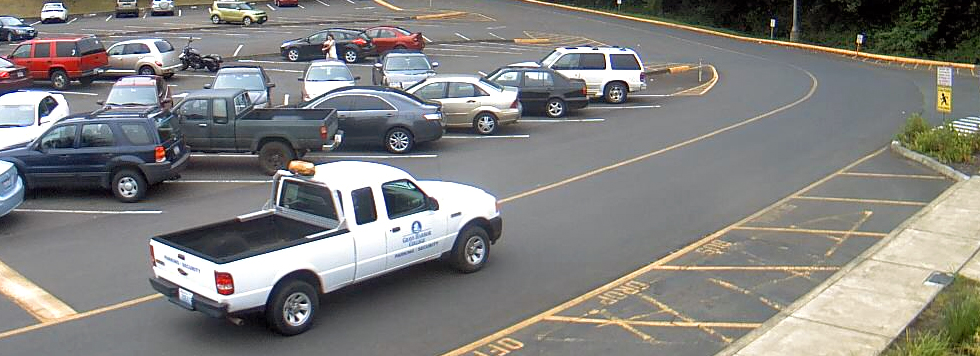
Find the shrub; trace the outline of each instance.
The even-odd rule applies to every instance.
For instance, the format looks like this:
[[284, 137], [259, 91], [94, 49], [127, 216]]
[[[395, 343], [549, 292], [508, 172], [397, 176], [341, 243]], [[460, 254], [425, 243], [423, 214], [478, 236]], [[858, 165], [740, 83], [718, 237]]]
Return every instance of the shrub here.
[[946, 336], [941, 333], [927, 332], [917, 334], [913, 337], [906, 335], [906, 340], [899, 346], [893, 348], [883, 354], [885, 356], [945, 356], [953, 354], [949, 350], [950, 344]]
[[977, 142], [976, 134], [961, 134], [954, 129], [950, 122], [946, 122], [943, 126], [914, 135], [914, 139], [908, 147], [911, 149], [933, 157], [943, 163], [957, 163], [970, 162]]
[[930, 127], [927, 121], [918, 113], [914, 113], [907, 119], [906, 123], [902, 126], [898, 135], [896, 139], [908, 148], [915, 140], [918, 135], [929, 130]]
[[972, 340], [980, 327], [980, 297], [973, 293], [969, 293], [954, 301], [947, 305], [943, 311], [943, 319], [945, 327], [945, 332], [948, 337], [949, 342], [953, 344], [960, 344]]

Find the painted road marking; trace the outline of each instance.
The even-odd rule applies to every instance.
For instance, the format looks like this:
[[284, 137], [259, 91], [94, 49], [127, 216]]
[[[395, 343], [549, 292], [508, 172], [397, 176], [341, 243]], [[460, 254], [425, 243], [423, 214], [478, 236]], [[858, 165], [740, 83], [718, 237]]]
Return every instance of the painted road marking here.
[[307, 65], [307, 63], [298, 62], [276, 61], [260, 60], [240, 59], [242, 60], [237, 60], [237, 62], [248, 63], [253, 63], [274, 64], [292, 64]]
[[[323, 157], [343, 159], [398, 159], [409, 158], [413, 159], [418, 158], [436, 158], [439, 156], [435, 154], [417, 154], [395, 155], [340, 155], [327, 152], [313, 152], [306, 155], [308, 157]], [[254, 158], [258, 155], [246, 154], [218, 154], [192, 153], [190, 157], [233, 158]]]
[[374, 0], [374, 2], [382, 6], [394, 11], [403, 11], [403, 9], [387, 2], [383, 0]]
[[365, 7], [361, 7], [355, 9], [357, 10], [367, 10], [374, 9], [376, 8], [372, 6], [369, 6]]
[[345, 0], [351, 4], [356, 4], [354, 1], [350, 0]]
[[331, 6], [325, 2], [320, 0], [315, 0], [319, 3], [325, 6], [329, 6], [327, 7]]
[[682, 266], [664, 265], [662, 266], [655, 266], [650, 270], [681, 271], [804, 271], [808, 272], [815, 271], [836, 271], [841, 269], [837, 266]]
[[293, 73], [303, 73], [303, 71], [301, 70], [292, 70], [284, 69], [268, 68], [263, 69], [266, 71], [276, 72]]
[[232, 57], [237, 57], [240, 52], [241, 49], [243, 48], [244, 44], [239, 44], [233, 54]]
[[845, 172], [840, 174], [843, 176], [868, 177], [871, 178], [896, 178], [917, 179], [940, 180], [944, 180], [947, 178], [943, 176], [933, 175], [902, 174], [873, 173], [853, 172]]
[[163, 294], [154, 294], [143, 297], [108, 306], [85, 312], [71, 315], [50, 321], [29, 326], [0, 333], [0, 339], [16, 335], [54, 325], [66, 322], [104, 313], [110, 311], [127, 307], [163, 297]]
[[606, 109], [642, 109], [657, 108], [661, 108], [661, 105], [649, 105], [627, 106], [598, 106], [592, 105], [594, 106], [590, 106], [580, 109], [581, 110]]
[[433, 54], [433, 56], [447, 57], [451, 57], [470, 58], [478, 58], [481, 56], [471, 55], [451, 54]]
[[151, 215], [162, 214], [164, 211], [156, 210], [140, 210], [124, 211], [102, 210], [72, 210], [50, 209], [25, 209], [14, 209], [15, 212], [32, 213], [49, 213], [72, 214], [110, 215]]
[[517, 122], [524, 123], [586, 123], [603, 122], [606, 120], [602, 118], [590, 118], [586, 119], [521, 119]]
[[144, 12], [143, 18], [145, 19], [149, 13], [148, 11], [146, 12]]
[[69, 21], [65, 24], [70, 24], [74, 22], [78, 19], [76, 16], [75, 18], [73, 18]]
[[277, 9], [272, 6], [273, 5], [267, 3], [266, 5], [273, 11], [277, 11]]
[[517, 135], [489, 135], [485, 136], [481, 135], [445, 135], [441, 137], [444, 139], [525, 139], [531, 136], [527, 134], [519, 134]]
[[299, 4], [297, 6], [302, 9], [306, 9], [305, 8], [303, 5]]
[[271, 183], [273, 180], [196, 180], [181, 179], [173, 181], [164, 181], [165, 184], [206, 184], [213, 183], [236, 184], [262, 184]]
[[925, 206], [929, 204], [926, 202], [891, 200], [870, 199], [852, 198], [822, 197], [817, 196], [799, 196], [795, 199], [804, 200], [826, 201], [839, 202], [864, 203], [871, 204], [894, 205], [907, 206]]
[[41, 21], [37, 21], [32, 23], [29, 25], [34, 26], [38, 24], [42, 22]]
[[[751, 329], [757, 328], [762, 325], [759, 323], [742, 323], [720, 322], [698, 322], [676, 321], [651, 321], [631, 320], [629, 321], [623, 320], [624, 323], [636, 326], [665, 327], [676, 327], [699, 328], [705, 327], [710, 328], [728, 328]], [[576, 317], [554, 316], [549, 316], [543, 320], [575, 323], [598, 324], [609, 324], [610, 320]]]
[[840, 230], [814, 229], [788, 227], [770, 227], [748, 226], [740, 226], [732, 228], [732, 230], [749, 231], [775, 232], [788, 233], [816, 234], [823, 235], [844, 235], [881, 238], [887, 236], [887, 233], [867, 232], [860, 231]]
[[454, 34], [459, 37], [463, 39], [464, 40], [469, 41], [470, 39], [463, 35], [457, 32], [454, 33]]
[[428, 48], [428, 50], [450, 51], [463, 52], [486, 53], [501, 54], [505, 54], [520, 55], [524, 53], [518, 52], [498, 51], [488, 50], [469, 49], [449, 48], [444, 48], [433, 46]]
[[501, 40], [506, 40], [505, 38], [497, 35], [492, 32], [488, 32], [489, 36], [490, 34], [491, 36]]
[[30, 281], [4, 263], [0, 261], [0, 293], [6, 296], [42, 323], [58, 319], [77, 314], [77, 312], [69, 306], [40, 287]]
[[80, 95], [93, 96], [97, 96], [100, 94], [92, 93], [79, 92], [65, 91], [51, 91], [51, 93], [61, 94], [70, 95]]
[[422, 35], [423, 39], [426, 42], [430, 42], [428, 43], [434, 42], [428, 38], [424, 35]]
[[178, 17], [182, 16], [182, 10], [178, 9]]
[[740, 293], [744, 295], [754, 297], [758, 299], [761, 303], [768, 306], [777, 311], [782, 310], [782, 306], [775, 302], [769, 299], [759, 295], [754, 292], [739, 286], [733, 283], [716, 278], [707, 278], [708, 281], [717, 285], [723, 288]]
[[107, 22], [111, 20], [112, 16], [113, 15], [110, 15], [105, 18], [105, 22]]

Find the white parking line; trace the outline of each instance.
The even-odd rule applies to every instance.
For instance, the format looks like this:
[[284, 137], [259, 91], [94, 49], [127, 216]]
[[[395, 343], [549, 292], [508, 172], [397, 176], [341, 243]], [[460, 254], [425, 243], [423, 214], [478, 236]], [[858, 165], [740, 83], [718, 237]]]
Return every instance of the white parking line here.
[[298, 62], [276, 61], [256, 60], [244, 59], [240, 59], [242, 60], [237, 60], [237, 62], [246, 63], [253, 63], [274, 64], [291, 64], [308, 65], [305, 63]]
[[372, 6], [367, 6], [369, 7], [365, 7], [355, 8], [358, 10], [368, 10], [376, 8]]
[[465, 40], [469, 41], [470, 39], [463, 35], [457, 32], [455, 33], [453, 33], [457, 36]]
[[491, 32], [488, 32], [488, 34], [494, 37], [502, 40], [506, 40], [506, 39]]
[[441, 137], [444, 139], [525, 139], [531, 136], [527, 134], [518, 135], [490, 135], [486, 136], [478, 135], [445, 135]]
[[356, 4], [354, 1], [350, 0], [345, 0], [351, 4]]
[[661, 108], [661, 105], [644, 105], [640, 106], [589, 106], [580, 110], [599, 109], [640, 109], [657, 108]]
[[232, 33], [225, 33], [222, 35], [231, 36], [243, 36], [247, 37], [251, 35], [247, 34], [244, 34]]
[[51, 93], [69, 95], [80, 95], [93, 96], [97, 96], [100, 94], [94, 93], [77, 92], [65, 91], [51, 91]]
[[427, 47], [428, 50], [451, 51], [458, 52], [469, 52], [482, 53], [505, 54], [510, 54], [517, 55], [524, 54], [521, 52], [513, 52], [501, 51], [485, 50], [467, 49], [447, 48], [443, 48], [435, 46]]
[[302, 9], [306, 9], [305, 8], [303, 5], [299, 4], [297, 6]]
[[434, 56], [451, 57], [470, 58], [478, 58], [481, 56], [469, 55], [449, 54], [433, 54]]
[[108, 215], [147, 215], [162, 214], [164, 211], [156, 210], [143, 210], [121, 211], [90, 210], [71, 210], [49, 209], [15, 209], [14, 212], [35, 213], [52, 213], [75, 214], [85, 214]]
[[585, 119], [521, 119], [517, 122], [524, 123], [583, 123], [604, 122], [606, 119], [598, 118], [589, 118]]
[[240, 52], [241, 49], [243, 48], [244, 44], [239, 44], [235, 51], [234, 52], [232, 56], [233, 57], [237, 57]]
[[327, 7], [331, 6], [325, 2], [320, 0], [316, 0], [316, 1], [325, 6], [329, 6]]
[[[395, 155], [340, 155], [329, 152], [314, 152], [306, 155], [306, 157], [321, 157], [341, 159], [377, 159], [422, 158], [437, 158], [439, 155], [431, 154], [417, 154]], [[192, 153], [190, 157], [215, 158], [254, 158], [258, 155], [246, 154], [218, 154]]]
[[426, 36], [422, 35], [423, 39], [427, 42], [431, 42], [429, 43], [433, 42], [428, 38]]
[[66, 23], [66, 24], [70, 24], [74, 22], [79, 18], [76, 17], [74, 18], [73, 18]]
[[301, 70], [292, 70], [284, 69], [268, 68], [263, 69], [266, 71], [276, 72], [293, 73], [303, 73], [303, 71]]
[[113, 15], [110, 15], [105, 18], [105, 22], [107, 22], [111, 20], [112, 16]]
[[165, 181], [164, 184], [173, 184], [188, 183], [192, 184], [199, 183], [216, 183], [239, 184], [260, 184], [271, 183], [273, 180], [192, 180], [180, 179], [173, 181]]
[[148, 15], [149, 13], [149, 11], [145, 11], [147, 12], [144, 12], [143, 18], [145, 19]]
[[213, 78], [216, 76], [212, 75], [193, 74], [187, 74], [181, 73], [180, 76], [196, 77], [203, 78]]
[[34, 26], [42, 22], [40, 21], [36, 21], [36, 22], [29, 24], [32, 26]]
[[288, 94], [284, 94], [283, 97], [283, 105], [289, 105], [289, 101], [290, 95]]
[[178, 17], [182, 16], [182, 10], [178, 9]]
[[277, 11], [276, 7], [275, 9], [271, 4], [265, 4], [273, 11]]

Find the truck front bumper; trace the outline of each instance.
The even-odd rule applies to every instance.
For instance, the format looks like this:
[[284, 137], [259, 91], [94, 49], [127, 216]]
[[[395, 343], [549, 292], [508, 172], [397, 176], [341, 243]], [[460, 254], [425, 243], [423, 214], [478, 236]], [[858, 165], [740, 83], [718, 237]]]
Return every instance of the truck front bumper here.
[[490, 219], [491, 230], [490, 235], [491, 244], [494, 244], [501, 237], [502, 231], [502, 217], [498, 216]]
[[149, 279], [151, 286], [157, 291], [167, 297], [170, 302], [188, 310], [197, 311], [216, 318], [224, 318], [229, 316], [228, 309], [228, 305], [208, 299], [196, 294], [193, 295], [191, 304], [187, 305], [179, 300], [178, 291], [180, 287], [162, 278], [154, 277]]

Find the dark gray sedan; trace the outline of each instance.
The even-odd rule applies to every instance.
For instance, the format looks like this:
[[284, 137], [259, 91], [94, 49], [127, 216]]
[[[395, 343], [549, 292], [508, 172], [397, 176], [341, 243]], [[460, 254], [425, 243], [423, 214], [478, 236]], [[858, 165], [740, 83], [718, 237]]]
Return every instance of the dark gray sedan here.
[[418, 51], [398, 50], [393, 50], [382, 55], [374, 65], [372, 76], [372, 81], [374, 85], [379, 85], [402, 89], [406, 89], [423, 80], [436, 74], [435, 69], [439, 65], [438, 62], [430, 62], [426, 55]]
[[339, 119], [339, 130], [344, 130], [344, 142], [381, 143], [390, 152], [399, 154], [408, 152], [419, 142], [435, 141], [442, 137], [445, 130], [445, 123], [440, 106], [432, 104], [401, 90], [379, 86], [353, 86], [337, 89], [300, 104], [303, 108], [335, 108]]

